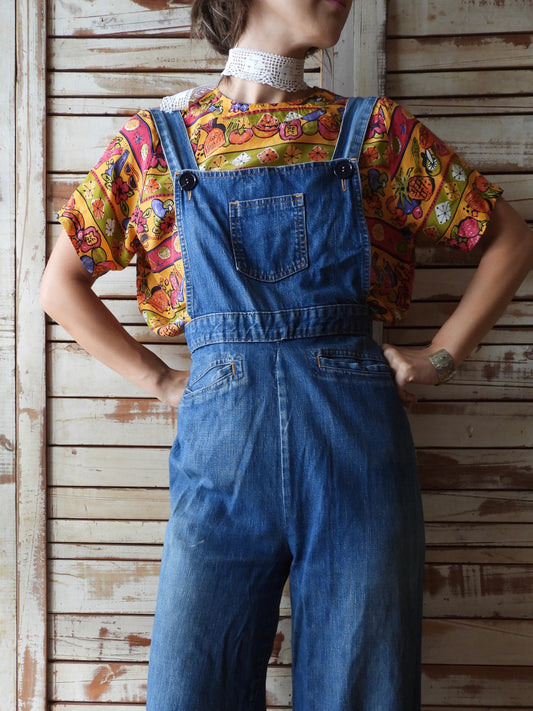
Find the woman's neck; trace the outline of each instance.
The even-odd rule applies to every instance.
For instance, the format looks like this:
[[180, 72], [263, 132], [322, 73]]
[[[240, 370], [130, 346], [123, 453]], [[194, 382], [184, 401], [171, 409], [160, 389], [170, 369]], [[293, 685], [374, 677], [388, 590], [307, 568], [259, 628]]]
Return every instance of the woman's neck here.
[[309, 94], [310, 88], [304, 89], [297, 92], [289, 92], [281, 89], [277, 89], [268, 85], [255, 82], [233, 76], [223, 76], [218, 86], [221, 92], [229, 98], [240, 103], [254, 104], [263, 103], [270, 104], [283, 103], [297, 100], [303, 98]]

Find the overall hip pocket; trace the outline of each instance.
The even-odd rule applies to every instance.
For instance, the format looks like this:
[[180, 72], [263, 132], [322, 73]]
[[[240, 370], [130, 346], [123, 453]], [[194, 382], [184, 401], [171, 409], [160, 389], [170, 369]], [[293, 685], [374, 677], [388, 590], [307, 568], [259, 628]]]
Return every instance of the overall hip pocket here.
[[276, 282], [306, 268], [309, 265], [304, 198], [303, 194], [294, 194], [231, 202], [229, 206], [230, 218], [230, 231], [236, 270], [258, 281]]

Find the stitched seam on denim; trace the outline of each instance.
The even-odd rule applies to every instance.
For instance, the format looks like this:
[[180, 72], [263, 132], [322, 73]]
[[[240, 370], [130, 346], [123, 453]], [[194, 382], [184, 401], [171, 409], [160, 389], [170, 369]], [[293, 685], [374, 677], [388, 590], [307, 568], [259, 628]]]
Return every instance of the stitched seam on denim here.
[[283, 521], [285, 526], [285, 530], [288, 531], [288, 505], [286, 493], [286, 484], [288, 457], [288, 449], [286, 445], [287, 420], [286, 417], [286, 397], [284, 393], [281, 372], [279, 365], [279, 345], [276, 349], [275, 365], [276, 373], [276, 383], [278, 406], [279, 439], [280, 447], [280, 477], [282, 500]]

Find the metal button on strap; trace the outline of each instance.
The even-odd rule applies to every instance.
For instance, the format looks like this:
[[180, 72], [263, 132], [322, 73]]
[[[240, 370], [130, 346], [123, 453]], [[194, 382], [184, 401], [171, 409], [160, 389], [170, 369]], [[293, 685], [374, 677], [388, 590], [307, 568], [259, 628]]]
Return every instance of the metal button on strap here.
[[198, 182], [196, 175], [189, 171], [184, 171], [179, 177], [178, 181], [181, 188], [186, 191], [189, 191], [195, 188]]

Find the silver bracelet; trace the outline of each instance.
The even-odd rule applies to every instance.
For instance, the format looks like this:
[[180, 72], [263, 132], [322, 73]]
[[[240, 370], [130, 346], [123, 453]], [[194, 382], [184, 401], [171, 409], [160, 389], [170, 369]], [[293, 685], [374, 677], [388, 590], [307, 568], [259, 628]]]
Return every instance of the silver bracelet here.
[[438, 380], [437, 386], [448, 381], [453, 377], [456, 371], [455, 363], [452, 357], [448, 351], [444, 349], [441, 349], [430, 355], [429, 354], [429, 359], [437, 372]]

